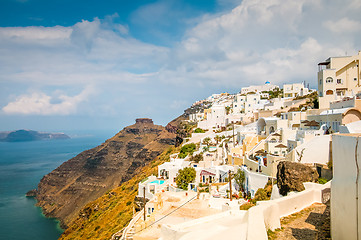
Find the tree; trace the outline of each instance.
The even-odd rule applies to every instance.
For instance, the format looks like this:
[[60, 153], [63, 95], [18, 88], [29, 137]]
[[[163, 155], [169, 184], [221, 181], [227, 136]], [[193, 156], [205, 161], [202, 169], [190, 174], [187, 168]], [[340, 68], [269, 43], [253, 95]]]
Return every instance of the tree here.
[[227, 115], [230, 113], [231, 109], [230, 105], [229, 107], [228, 105], [226, 108], [225, 106], [226, 114]]
[[180, 169], [175, 180], [178, 188], [180, 188], [184, 190], [187, 190], [188, 188], [188, 184], [192, 182], [194, 182], [196, 176], [196, 172], [194, 168], [190, 167], [185, 167], [187, 168]]
[[240, 188], [240, 189], [243, 193], [244, 189], [243, 185], [245, 180], [245, 176], [244, 172], [240, 169], [239, 168], [236, 174], [234, 174], [234, 179], [236, 183]]
[[216, 141], [217, 146], [218, 144], [222, 139], [219, 135], [218, 136], [217, 134], [214, 138]]
[[203, 139], [203, 144], [207, 145], [208, 147], [210, 145], [211, 141], [212, 140], [208, 137], [207, 137]]
[[190, 160], [191, 162], [200, 163], [198, 162], [203, 161], [203, 156], [200, 152], [200, 154], [196, 154], [196, 155], [190, 157]]
[[303, 148], [300, 153], [296, 150], [297, 155], [299, 156], [298, 161], [299, 162], [301, 162], [305, 148]]

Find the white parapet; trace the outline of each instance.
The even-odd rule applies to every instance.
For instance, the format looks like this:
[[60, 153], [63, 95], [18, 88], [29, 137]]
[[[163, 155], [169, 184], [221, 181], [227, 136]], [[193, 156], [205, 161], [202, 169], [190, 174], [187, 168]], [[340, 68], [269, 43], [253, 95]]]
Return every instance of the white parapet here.
[[251, 208], [247, 211], [237, 210], [232, 210], [186, 222], [181, 224], [173, 225], [168, 224], [162, 225], [161, 240], [194, 240], [219, 239], [217, 238], [230, 240], [235, 239], [264, 240], [268, 239], [267, 234], [267, 229], [274, 230], [281, 227], [280, 222], [280, 218], [292, 214], [312, 205], [314, 203], [322, 203], [322, 191], [327, 188], [330, 188], [330, 181], [324, 185], [309, 183], [304, 184], [307, 190], [274, 200], [258, 202], [257, 206]]

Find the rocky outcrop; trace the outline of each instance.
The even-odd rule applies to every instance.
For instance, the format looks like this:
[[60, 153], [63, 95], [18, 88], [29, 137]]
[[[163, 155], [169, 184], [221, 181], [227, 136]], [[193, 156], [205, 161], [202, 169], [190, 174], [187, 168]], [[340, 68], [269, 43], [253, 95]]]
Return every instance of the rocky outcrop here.
[[35, 189], [31, 190], [26, 193], [26, 197], [35, 197], [37, 193], [37, 191], [38, 190]]
[[137, 119], [135, 124], [127, 127], [101, 145], [81, 153], [75, 157], [65, 162], [56, 169], [42, 178], [35, 192], [38, 206], [42, 207], [45, 216], [54, 217], [60, 220], [63, 228], [66, 228], [71, 221], [79, 214], [79, 210], [83, 208], [86, 204], [98, 198], [111, 189], [118, 187], [124, 182], [132, 178], [136, 169], [145, 166], [147, 162], [151, 161], [171, 145], [175, 143], [176, 135], [167, 131], [164, 127], [153, 124], [152, 119]]
[[148, 118], [138, 118], [137, 120], [136, 118], [136, 123], [142, 123], [147, 124], [145, 123], [153, 124], [153, 120]]
[[318, 176], [317, 171], [310, 167], [300, 163], [294, 162], [283, 161], [278, 164], [277, 171], [277, 185], [279, 189], [280, 194], [285, 196], [288, 192], [293, 191], [302, 191], [305, 189], [303, 185], [304, 182], [317, 182]]

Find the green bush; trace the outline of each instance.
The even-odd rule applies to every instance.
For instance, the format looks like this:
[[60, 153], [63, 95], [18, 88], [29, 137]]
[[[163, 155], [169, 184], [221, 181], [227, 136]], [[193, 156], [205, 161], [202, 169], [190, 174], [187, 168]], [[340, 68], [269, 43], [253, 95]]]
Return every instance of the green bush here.
[[266, 190], [262, 188], [259, 188], [256, 193], [254, 199], [255, 201], [259, 201], [268, 200], [270, 199], [268, 198]]
[[185, 167], [187, 168], [181, 169], [179, 170], [177, 176], [175, 180], [178, 188], [180, 188], [184, 190], [186, 190], [188, 189], [188, 185], [189, 183], [194, 182], [196, 176], [196, 172], [194, 168], [190, 167]]
[[205, 130], [204, 130], [200, 128], [196, 128], [194, 131], [194, 133], [205, 133]]
[[255, 195], [252, 201], [255, 203], [255, 202], [259, 201], [270, 200], [271, 195], [272, 191], [272, 186], [270, 182], [271, 181], [269, 181], [264, 188], [259, 188], [255, 194]]
[[178, 156], [180, 158], [184, 158], [189, 155], [192, 155], [193, 153], [196, 149], [196, 144], [192, 143], [188, 144], [187, 144], [181, 147], [180, 152]]
[[328, 180], [323, 178], [318, 178], [318, 183], [320, 184], [324, 184], [328, 182]]

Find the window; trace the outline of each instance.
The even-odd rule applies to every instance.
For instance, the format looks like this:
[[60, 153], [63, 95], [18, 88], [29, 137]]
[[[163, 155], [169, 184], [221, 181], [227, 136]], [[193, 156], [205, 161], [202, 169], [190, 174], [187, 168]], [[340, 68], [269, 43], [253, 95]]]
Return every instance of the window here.
[[332, 83], [333, 82], [333, 78], [331, 77], [327, 77], [326, 79], [326, 83]]
[[357, 78], [354, 78], [354, 81], [357, 81]]
[[337, 84], [342, 84], [342, 79], [337, 79]]
[[319, 84], [322, 85], [322, 79], [320, 79]]

